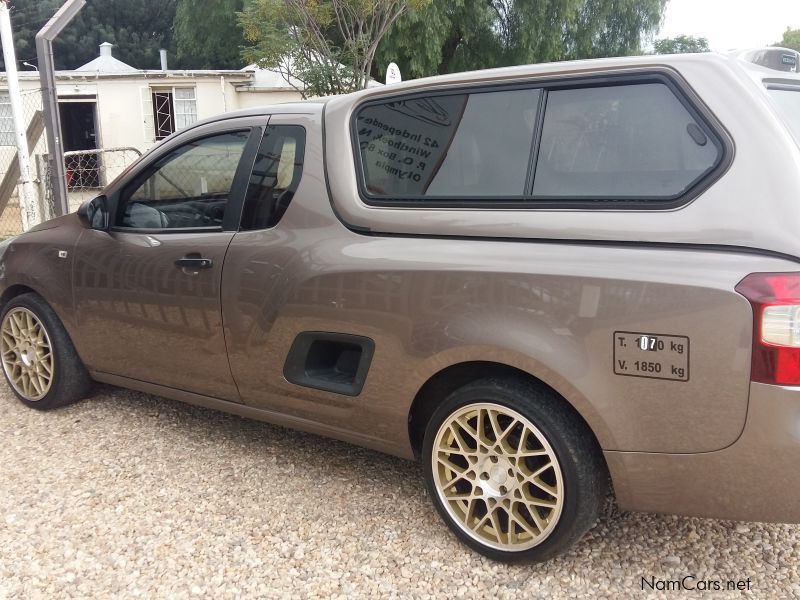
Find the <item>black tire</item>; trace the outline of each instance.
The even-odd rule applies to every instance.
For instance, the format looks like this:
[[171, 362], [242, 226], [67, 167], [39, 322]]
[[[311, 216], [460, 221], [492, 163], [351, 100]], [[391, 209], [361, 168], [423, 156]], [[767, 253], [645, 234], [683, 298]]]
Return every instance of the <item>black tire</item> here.
[[38, 399], [32, 399], [20, 392], [10, 378], [5, 359], [3, 363], [3, 371], [9, 386], [22, 403], [37, 410], [50, 410], [73, 403], [86, 397], [91, 389], [92, 382], [69, 337], [60, 320], [43, 298], [34, 293], [25, 293], [14, 298], [3, 307], [0, 319], [0, 326], [6, 322], [7, 315], [16, 309], [26, 309], [41, 323], [49, 339], [52, 356], [52, 376], [48, 391]]
[[[455, 391], [437, 408], [426, 427], [422, 454], [426, 487], [440, 515], [460, 540], [483, 556], [503, 562], [538, 562], [550, 559], [566, 551], [594, 525], [604, 504], [608, 487], [608, 475], [601, 451], [591, 431], [564, 399], [548, 388], [520, 378], [488, 378], [473, 382]], [[448, 512], [436, 482], [440, 477], [434, 470], [433, 448], [443, 424], [456, 414], [471, 406], [477, 407], [498, 405], [522, 415], [542, 434], [556, 458], [562, 488], [560, 513], [554, 509], [548, 527], [539, 529], [540, 539], [533, 535], [524, 543], [519, 542], [520, 549], [492, 547], [490, 540], [484, 544], [474, 527], [469, 535], [464, 524]], [[465, 460], [471, 481], [462, 480], [459, 484], [469, 494], [481, 493], [485, 499], [478, 500], [474, 509], [478, 514], [489, 513], [488, 506], [497, 506], [496, 513], [506, 515], [505, 526], [509, 527], [508, 512], [478, 486], [499, 485], [493, 475], [481, 482], [488, 474], [477, 462], [492, 466], [474, 450], [468, 434], [460, 439], [466, 442], [470, 456]], [[505, 469], [499, 469], [496, 476], [516, 488], [512, 494], [524, 493], [522, 487], [533, 485], [519, 481], [521, 474], [516, 461], [538, 460], [531, 458], [519, 458], [512, 452], [507, 455], [497, 457], [503, 467], [510, 467], [506, 478]], [[531, 517], [522, 503], [514, 504], [510, 491], [501, 485], [501, 502], [509, 502], [508, 506]], [[457, 476], [441, 487], [456, 490]], [[519, 428], [521, 438], [530, 439], [532, 434]], [[516, 536], [525, 533], [516, 523], [513, 527]], [[460, 459], [458, 447], [451, 446], [456, 451], [455, 458]], [[506, 544], [512, 544], [510, 536], [506, 532]], [[442, 429], [444, 435], [450, 435], [447, 429]], [[532, 469], [527, 462], [523, 469]], [[480, 451], [492, 453], [491, 448]], [[536, 544], [528, 548], [524, 544]], [[474, 446], [480, 450], [481, 443]]]

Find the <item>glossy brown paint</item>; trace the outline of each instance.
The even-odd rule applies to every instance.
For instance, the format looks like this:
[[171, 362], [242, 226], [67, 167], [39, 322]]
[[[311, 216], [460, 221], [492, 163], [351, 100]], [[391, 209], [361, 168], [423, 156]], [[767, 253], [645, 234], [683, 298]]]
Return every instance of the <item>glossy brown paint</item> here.
[[605, 456], [613, 479], [618, 504], [624, 509], [751, 521], [800, 522], [800, 484], [797, 477], [797, 467], [800, 462], [800, 405], [797, 388], [786, 388], [754, 383], [751, 387], [751, 400], [746, 428], [737, 443], [722, 451], [697, 454], [662, 454], [606, 452]]
[[[4, 252], [0, 288], [24, 285], [46, 297], [62, 320], [95, 379], [333, 437], [408, 458], [415, 456], [408, 425], [415, 399], [425, 383], [448, 367], [477, 361], [513, 367], [551, 386], [584, 418], [603, 448], [620, 503], [624, 508], [748, 519], [800, 520], [796, 499], [800, 482], [786, 479], [800, 459], [800, 400], [796, 389], [749, 384], [752, 308], [733, 288], [750, 272], [800, 271], [797, 262], [774, 253], [800, 254], [796, 238], [791, 246], [784, 223], [771, 246], [767, 230], [780, 216], [768, 211], [748, 215], [752, 233], [746, 240], [740, 215], [726, 213], [713, 221], [702, 206], [709, 196], [718, 210], [726, 194], [738, 211], [758, 192], [783, 203], [799, 186], [794, 173], [766, 187], [754, 155], [770, 135], [741, 133], [739, 125], [722, 120], [733, 132], [737, 150], [731, 170], [705, 195], [683, 210], [656, 214], [564, 211], [500, 211], [372, 209], [360, 203], [354, 186], [346, 119], [359, 99], [382, 91], [336, 99], [327, 118], [321, 104], [292, 105], [217, 121], [180, 134], [148, 155], [137, 169], [193, 137], [237, 127], [284, 123], [303, 126], [307, 131], [304, 177], [279, 225], [263, 231], [198, 233], [92, 231], [72, 215], [16, 240]], [[363, 335], [375, 341], [375, 353], [362, 393], [354, 397], [294, 385], [282, 376], [287, 354], [297, 335], [308, 330]], [[626, 377], [614, 373], [614, 340], [618, 330], [687, 337], [690, 345], [688, 382]], [[195, 250], [214, 261], [214, 270], [193, 274], [176, 269], [173, 261]], [[690, 84], [707, 88], [696, 76], [714, 69], [682, 58], [675, 68], [684, 69]], [[800, 156], [778, 135], [783, 169]], [[737, 495], [738, 472], [764, 485]], [[535, 76], [525, 69], [489, 73], [488, 79]], [[713, 246], [748, 245], [771, 253], [750, 253]], [[369, 214], [370, 233], [351, 229]], [[695, 248], [669, 244], [676, 241], [710, 244]], [[776, 138], [776, 125], [770, 122], [767, 133]], [[68, 259], [57, 258], [60, 249], [69, 249]], [[733, 88], [732, 77], [715, 74]], [[436, 84], [458, 84], [457, 77]], [[113, 197], [121, 183], [106, 191]]]
[[[786, 268], [783, 262], [725, 254], [500, 242], [415, 239], [413, 247], [403, 239], [359, 236], [307, 209], [308, 188], [302, 188], [280, 225], [272, 231], [237, 234], [228, 255], [240, 268], [224, 273], [223, 313], [243, 315], [235, 321], [225, 317], [233, 372], [245, 403], [333, 425], [396, 443], [407, 440], [406, 424], [412, 400], [424, 382], [440, 370], [462, 362], [487, 361], [513, 366], [540, 378], [568, 399], [588, 421], [604, 448], [661, 452], [704, 452], [733, 444], [744, 426], [747, 410], [751, 316], [749, 304], [731, 290], [749, 269], [769, 264]], [[283, 361], [297, 333], [322, 330], [360, 335], [374, 339], [377, 347], [363, 392], [356, 398], [304, 389], [286, 382], [281, 375]], [[614, 332], [620, 330], [689, 336], [695, 356], [714, 356], [708, 360], [695, 360], [688, 383], [624, 377], [613, 374]]]
[[[4, 294], [13, 293], [15, 288], [21, 287], [33, 290], [45, 296], [71, 336], [78, 335], [77, 324], [72, 292], [72, 270], [74, 259], [73, 249], [78, 238], [85, 229], [80, 223], [75, 215], [68, 215], [50, 221], [15, 239], [5, 252], [0, 270], [0, 286]], [[59, 257], [59, 251], [66, 251], [67, 255], [63, 258]]]
[[[238, 400], [238, 395], [228, 364], [220, 310], [220, 283], [226, 251], [233, 236], [232, 232], [205, 233], [199, 240], [197, 234], [150, 234], [84, 230], [75, 249], [74, 295], [79, 333], [76, 342], [83, 350], [83, 359], [92, 369], [193, 392], [204, 393], [228, 400]], [[213, 261], [213, 268], [194, 271], [176, 266], [175, 261], [187, 255], [197, 255]]]

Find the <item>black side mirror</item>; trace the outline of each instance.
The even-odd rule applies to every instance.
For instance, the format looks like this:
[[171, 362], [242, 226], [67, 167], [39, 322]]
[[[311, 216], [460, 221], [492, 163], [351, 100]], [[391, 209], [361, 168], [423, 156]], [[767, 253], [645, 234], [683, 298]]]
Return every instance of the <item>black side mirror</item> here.
[[84, 202], [80, 207], [77, 212], [79, 218], [85, 227], [100, 230], [106, 230], [108, 227], [108, 214], [107, 200], [106, 196], [99, 196], [91, 200]]

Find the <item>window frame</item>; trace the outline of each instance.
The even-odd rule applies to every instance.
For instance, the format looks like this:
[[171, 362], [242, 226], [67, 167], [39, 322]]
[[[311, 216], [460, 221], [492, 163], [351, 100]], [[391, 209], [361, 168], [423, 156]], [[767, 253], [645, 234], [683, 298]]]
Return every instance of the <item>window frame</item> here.
[[[731, 166], [735, 148], [731, 137], [725, 128], [685, 81], [671, 69], [650, 68], [626, 73], [549, 77], [495, 84], [478, 83], [438, 87], [395, 95], [384, 95], [366, 100], [354, 106], [350, 116], [350, 136], [355, 166], [358, 194], [364, 204], [373, 208], [486, 209], [509, 210], [517, 209], [534, 210], [672, 210], [687, 205], [715, 183]], [[539, 89], [541, 93], [529, 164], [529, 175], [524, 196], [438, 196], [434, 197], [418, 196], [387, 197], [370, 194], [367, 189], [359, 142], [357, 116], [365, 107], [403, 100], [453, 95], [522, 90]], [[621, 197], [617, 196], [575, 197], [534, 196], [533, 191], [549, 92], [558, 90], [639, 85], [651, 83], [664, 84], [679, 101], [717, 149], [717, 161], [682, 192], [672, 196]]]
[[[143, 99], [143, 112], [150, 114], [145, 116], [146, 122], [148, 116], [152, 118], [152, 142], [157, 143], [166, 139], [171, 135], [187, 130], [199, 121], [197, 85], [189, 85], [184, 86], [176, 85], [172, 86], [154, 84], [141, 89], [148, 90], [148, 99]], [[170, 109], [169, 117], [172, 126], [169, 134], [159, 135], [158, 118], [158, 108], [154, 100], [156, 94], [168, 94]], [[178, 112], [178, 102], [194, 102], [194, 121], [178, 128], [178, 115], [185, 117], [191, 113]], [[193, 98], [177, 98], [177, 90], [192, 90]], [[149, 138], [150, 125], [145, 122], [145, 137]]]
[[[255, 158], [266, 127], [266, 122], [263, 126], [243, 125], [226, 129], [208, 130], [174, 145], [157, 154], [115, 193], [112, 214], [109, 215], [109, 231], [120, 233], [171, 234], [234, 232], [238, 231], [248, 182]], [[153, 228], [141, 228], [127, 227], [116, 224], [127, 203], [126, 195], [134, 192], [162, 166], [161, 161], [171, 156], [177, 151], [189, 144], [228, 134], [246, 132], [248, 137], [234, 175], [222, 225], [209, 227]]]
[[[303, 125], [285, 122], [277, 122], [265, 125], [259, 143], [254, 152], [251, 167], [247, 174], [244, 195], [240, 212], [239, 225], [238, 231], [245, 232], [267, 231], [273, 229], [279, 225], [290, 205], [302, 181], [305, 170], [306, 149], [308, 136], [308, 131]], [[290, 185], [285, 191], [292, 191], [292, 198], [280, 214], [275, 218], [273, 223], [264, 227], [254, 228], [244, 228], [243, 223], [248, 202], [252, 202], [250, 195], [250, 184], [256, 162], [260, 153], [262, 144], [269, 134], [271, 128], [297, 128], [302, 132], [302, 136], [296, 140], [296, 157], [299, 150], [302, 159], [298, 175], [294, 176]]]

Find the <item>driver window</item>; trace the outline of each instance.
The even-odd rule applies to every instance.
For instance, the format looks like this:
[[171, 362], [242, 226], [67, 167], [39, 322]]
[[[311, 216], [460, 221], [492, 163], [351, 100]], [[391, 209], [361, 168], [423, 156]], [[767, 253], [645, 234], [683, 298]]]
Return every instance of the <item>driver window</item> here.
[[239, 131], [226, 133], [193, 141], [181, 147], [159, 160], [144, 180], [125, 193], [116, 226], [141, 229], [172, 229], [221, 227], [234, 178], [250, 131]]

